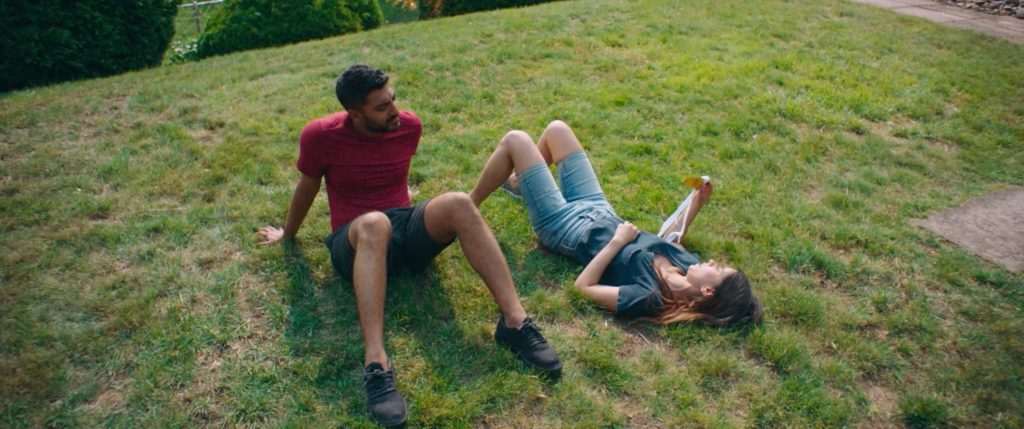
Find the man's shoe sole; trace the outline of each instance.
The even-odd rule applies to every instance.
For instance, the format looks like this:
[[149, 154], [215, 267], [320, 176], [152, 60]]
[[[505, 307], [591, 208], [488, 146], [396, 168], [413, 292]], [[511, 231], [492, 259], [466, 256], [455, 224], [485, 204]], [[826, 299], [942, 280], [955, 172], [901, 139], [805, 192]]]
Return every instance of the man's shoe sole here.
[[552, 369], [547, 369], [532, 363], [522, 357], [520, 353], [513, 350], [510, 346], [500, 342], [497, 342], [497, 344], [513, 353], [513, 354], [517, 359], [528, 367], [534, 370], [544, 373], [549, 376], [556, 376], [560, 375], [563, 366], [561, 362], [558, 363], [558, 366]]
[[370, 419], [379, 425], [383, 426], [387, 428], [399, 427], [405, 424], [409, 417], [409, 404], [406, 402], [406, 398], [401, 398], [401, 408], [407, 411], [401, 415], [401, 419], [393, 423], [382, 422], [376, 418], [372, 412], [370, 414]]
[[373, 418], [373, 414], [371, 414], [369, 418], [379, 425], [383, 426], [387, 428], [401, 427], [406, 425], [406, 421], [408, 416], [402, 416], [398, 422], [392, 423], [385, 423]]

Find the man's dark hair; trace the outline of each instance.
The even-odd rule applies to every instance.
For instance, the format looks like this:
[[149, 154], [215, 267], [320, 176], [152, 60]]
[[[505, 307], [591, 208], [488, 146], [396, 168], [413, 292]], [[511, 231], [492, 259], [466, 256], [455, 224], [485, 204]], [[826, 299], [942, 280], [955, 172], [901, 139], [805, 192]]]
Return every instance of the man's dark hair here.
[[336, 82], [336, 95], [342, 106], [346, 109], [355, 109], [361, 107], [370, 93], [374, 91], [382, 88], [388, 83], [389, 77], [382, 70], [362, 64], [357, 64], [350, 67], [339, 76]]

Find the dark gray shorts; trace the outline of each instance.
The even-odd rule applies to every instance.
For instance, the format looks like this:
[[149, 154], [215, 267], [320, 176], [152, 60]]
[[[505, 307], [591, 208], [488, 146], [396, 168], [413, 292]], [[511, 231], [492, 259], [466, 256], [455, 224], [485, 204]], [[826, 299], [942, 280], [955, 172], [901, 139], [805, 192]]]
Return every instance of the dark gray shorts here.
[[[425, 209], [428, 201], [423, 201], [414, 206], [390, 209], [383, 212], [390, 220], [392, 232], [387, 254], [386, 266], [388, 273], [404, 271], [414, 272], [424, 268], [442, 251], [452, 243], [437, 243], [429, 236], [425, 224]], [[324, 240], [330, 252], [332, 263], [337, 273], [345, 279], [351, 281], [352, 279], [355, 250], [347, 238], [351, 222], [330, 233]]]

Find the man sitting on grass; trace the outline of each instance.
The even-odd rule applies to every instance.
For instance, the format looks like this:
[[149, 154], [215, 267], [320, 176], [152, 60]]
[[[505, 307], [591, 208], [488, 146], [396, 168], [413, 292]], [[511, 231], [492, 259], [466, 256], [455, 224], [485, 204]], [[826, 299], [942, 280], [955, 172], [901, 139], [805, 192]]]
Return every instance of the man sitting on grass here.
[[398, 110], [388, 76], [379, 69], [356, 64], [347, 69], [336, 81], [336, 94], [344, 110], [310, 122], [301, 133], [297, 167], [301, 175], [295, 190], [283, 229], [267, 225], [258, 231], [264, 245], [294, 238], [325, 178], [333, 233], [325, 238], [336, 272], [353, 283], [365, 346], [365, 367], [364, 386], [371, 415], [380, 424], [388, 426], [404, 423], [406, 416], [406, 406], [394, 383], [394, 367], [384, 350], [383, 317], [388, 274], [401, 270], [420, 270], [457, 238], [470, 264], [487, 286], [501, 312], [495, 332], [496, 342], [510, 348], [526, 365], [555, 376], [562, 369], [559, 358], [527, 315], [519, 300], [511, 275], [496, 240], [468, 194], [449, 192], [412, 206], [407, 183], [410, 162], [417, 149], [423, 126], [414, 112]]

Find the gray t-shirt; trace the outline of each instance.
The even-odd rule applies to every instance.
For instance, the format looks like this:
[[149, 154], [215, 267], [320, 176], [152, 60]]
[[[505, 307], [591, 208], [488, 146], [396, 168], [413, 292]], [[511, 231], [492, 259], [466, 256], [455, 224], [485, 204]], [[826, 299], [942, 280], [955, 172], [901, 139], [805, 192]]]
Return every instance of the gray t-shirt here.
[[[661, 255], [668, 259], [685, 273], [689, 266], [701, 262], [698, 255], [669, 243], [654, 234], [643, 231], [636, 238], [621, 249], [604, 272], [600, 280], [600, 284], [619, 287], [616, 310], [616, 314], [627, 317], [655, 317], [660, 315], [663, 305], [659, 291], [659, 281], [653, 267], [655, 253]], [[611, 241], [617, 226], [624, 221], [614, 216], [596, 221], [576, 248], [575, 257], [581, 265], [585, 266]]]

